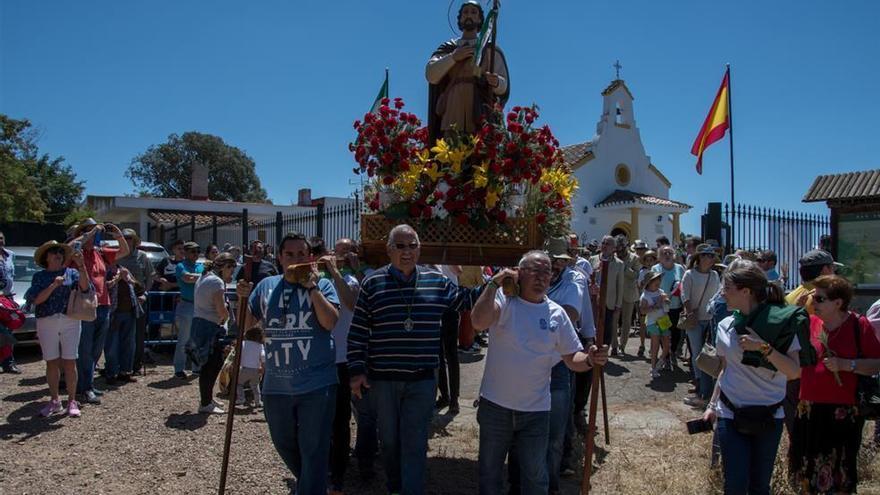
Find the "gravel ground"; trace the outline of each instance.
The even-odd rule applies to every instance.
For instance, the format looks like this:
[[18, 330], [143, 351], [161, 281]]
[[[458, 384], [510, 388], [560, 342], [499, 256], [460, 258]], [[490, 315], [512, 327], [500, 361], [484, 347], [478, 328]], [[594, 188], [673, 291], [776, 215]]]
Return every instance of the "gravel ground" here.
[[[0, 493], [21, 494], [76, 492], [93, 494], [217, 493], [226, 415], [197, 415], [198, 383], [173, 378], [169, 355], [160, 355], [160, 364], [150, 366], [138, 382], [113, 389], [97, 378], [96, 385], [108, 389], [101, 406], [84, 406], [81, 419], [57, 416], [47, 419], [36, 416], [48, 394], [38, 348], [16, 350], [23, 375], [0, 374], [0, 444], [4, 453], [0, 458]], [[648, 365], [644, 360], [628, 357], [613, 360], [606, 369], [611, 446], [605, 446], [600, 436], [593, 479], [593, 493], [718, 493], [718, 478], [708, 468], [709, 435], [690, 437], [683, 433], [685, 421], [699, 414], [680, 403], [687, 390], [687, 373], [679, 372], [648, 383]], [[435, 415], [429, 450], [427, 487], [430, 494], [477, 494], [478, 428], [473, 404], [482, 374], [483, 355], [462, 354], [462, 396], [459, 416]], [[240, 408], [236, 416], [227, 493], [288, 493], [293, 480], [271, 445], [262, 411]], [[373, 482], [361, 481], [355, 461], [350, 463], [347, 479], [347, 494], [384, 494], [381, 468]], [[563, 494], [578, 494], [579, 480], [577, 476], [564, 480]], [[877, 482], [860, 486], [860, 493], [877, 493]], [[879, 472], [874, 461], [871, 473]]]

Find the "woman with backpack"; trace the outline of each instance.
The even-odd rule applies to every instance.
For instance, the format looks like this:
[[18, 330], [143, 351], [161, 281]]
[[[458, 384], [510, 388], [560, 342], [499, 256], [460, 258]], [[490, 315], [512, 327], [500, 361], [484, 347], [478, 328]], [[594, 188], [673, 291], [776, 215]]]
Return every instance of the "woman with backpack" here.
[[880, 373], [880, 343], [874, 329], [867, 319], [848, 309], [853, 295], [853, 287], [845, 278], [835, 275], [825, 275], [814, 280], [813, 307], [815, 312], [810, 318], [810, 342], [818, 357], [816, 364], [802, 368], [799, 400], [792, 436], [792, 470], [803, 493], [855, 493], [858, 481], [857, 470], [857, 459], [862, 440], [862, 432], [867, 411], [860, 409], [857, 394], [860, 379]]
[[727, 270], [723, 276], [723, 293], [734, 314], [720, 322], [717, 330], [716, 347], [722, 366], [712, 397], [703, 416], [704, 421], [715, 421], [723, 464], [724, 490], [726, 494], [770, 494], [769, 486], [782, 430], [784, 412], [781, 406], [786, 394], [786, 382], [799, 376], [802, 362], [814, 362], [816, 355], [801, 351], [801, 341], [806, 347], [808, 339], [808, 317], [802, 308], [784, 306], [781, 288], [768, 282], [763, 271], [754, 262], [744, 262]]

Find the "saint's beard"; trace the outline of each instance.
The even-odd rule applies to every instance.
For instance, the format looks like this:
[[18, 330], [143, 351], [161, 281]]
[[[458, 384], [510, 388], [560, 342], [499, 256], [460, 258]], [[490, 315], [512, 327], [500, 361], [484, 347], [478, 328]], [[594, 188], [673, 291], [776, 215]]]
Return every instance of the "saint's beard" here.
[[468, 18], [462, 21], [461, 26], [463, 32], [470, 31], [475, 31], [478, 27], [477, 22], [472, 19]]

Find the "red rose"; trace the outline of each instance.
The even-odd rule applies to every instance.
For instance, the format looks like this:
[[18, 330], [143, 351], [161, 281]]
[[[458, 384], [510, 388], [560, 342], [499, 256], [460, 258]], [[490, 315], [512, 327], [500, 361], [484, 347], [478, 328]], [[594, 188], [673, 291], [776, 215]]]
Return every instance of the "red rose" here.
[[370, 209], [375, 211], [378, 210], [379, 210], [380, 205], [380, 201], [379, 203], [378, 199], [375, 199], [371, 201], [370, 200], [369, 205]]
[[400, 166], [400, 170], [405, 171], [409, 171], [410, 167], [410, 166], [408, 162], [404, 160], [405, 161], [401, 161]]
[[433, 198], [438, 201], [443, 199], [444, 196], [443, 192], [439, 191], [440, 190], [435, 190], [433, 194]]
[[534, 118], [531, 114], [527, 114], [525, 117], [525, 121], [529, 124], [533, 123], [534, 122]]
[[507, 214], [506, 211], [502, 210], [501, 209], [498, 213], [497, 218], [499, 222], [503, 223], [505, 222], [507, 218]]
[[396, 98], [394, 104], [394, 105], [396, 109], [400, 109], [404, 107], [404, 103], [398, 98]]
[[361, 121], [360, 120], [356, 120], [353, 125], [354, 129], [358, 129], [361, 125]]
[[390, 101], [388, 97], [385, 97], [381, 99], [380, 102], [381, 105], [388, 105]]
[[425, 206], [422, 210], [422, 215], [427, 218], [429, 218], [433, 215], [433, 211], [431, 207], [429, 206]]
[[548, 184], [542, 184], [540, 190], [541, 192], [545, 194], [550, 192], [552, 189], [552, 187]]
[[383, 177], [383, 184], [387, 185], [391, 185], [394, 181], [394, 177], [392, 176], [387, 176]]
[[501, 172], [501, 166], [497, 161], [493, 161], [489, 163], [489, 168], [492, 173], [497, 174]]
[[545, 223], [546, 219], [546, 214], [542, 213], [540, 213], [535, 216], [536, 223], [541, 224]]
[[507, 119], [510, 123], [510, 121], [514, 121], [516, 120], [518, 116], [517, 113], [513, 112], [509, 112], [507, 115]]
[[522, 107], [518, 106], [514, 106], [512, 109], [513, 112], [517, 112], [517, 113], [521, 111], [522, 109]]

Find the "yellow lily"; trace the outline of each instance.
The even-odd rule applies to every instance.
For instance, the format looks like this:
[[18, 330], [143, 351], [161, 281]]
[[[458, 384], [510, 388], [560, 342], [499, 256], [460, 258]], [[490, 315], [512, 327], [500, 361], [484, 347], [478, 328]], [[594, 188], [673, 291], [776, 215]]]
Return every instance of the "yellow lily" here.
[[436, 154], [435, 159], [442, 163], [446, 164], [450, 162], [450, 155], [451, 149], [444, 139], [441, 138], [436, 141], [436, 145], [429, 150]]
[[474, 176], [473, 178], [475, 187], [479, 188], [483, 188], [487, 186], [488, 182], [487, 172], [488, 168], [488, 162], [485, 161], [479, 166], [474, 167]]
[[487, 193], [485, 200], [485, 203], [488, 208], [493, 208], [497, 204], [499, 197], [498, 193], [495, 191], [490, 189]]
[[423, 149], [417, 153], [417, 157], [420, 163], [424, 164], [429, 162], [431, 160], [430, 151], [430, 150], [426, 148], [424, 149]]
[[432, 164], [424, 167], [421, 172], [426, 175], [430, 178], [432, 182], [437, 182], [444, 174], [440, 172], [436, 164]]

